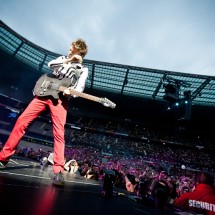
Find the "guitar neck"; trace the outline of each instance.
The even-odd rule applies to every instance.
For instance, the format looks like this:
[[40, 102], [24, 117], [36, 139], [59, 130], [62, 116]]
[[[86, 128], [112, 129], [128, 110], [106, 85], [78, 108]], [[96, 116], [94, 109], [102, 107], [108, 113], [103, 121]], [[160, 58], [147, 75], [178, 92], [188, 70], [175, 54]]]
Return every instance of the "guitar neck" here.
[[[100, 98], [95, 96], [90, 95], [85, 93], [79, 92], [73, 89], [70, 89], [70, 94], [72, 95], [76, 95], [76, 96], [84, 98], [90, 100], [97, 102], [101, 101], [100, 100]], [[60, 86], [58, 90], [62, 92], [66, 89], [68, 88], [66, 87]]]

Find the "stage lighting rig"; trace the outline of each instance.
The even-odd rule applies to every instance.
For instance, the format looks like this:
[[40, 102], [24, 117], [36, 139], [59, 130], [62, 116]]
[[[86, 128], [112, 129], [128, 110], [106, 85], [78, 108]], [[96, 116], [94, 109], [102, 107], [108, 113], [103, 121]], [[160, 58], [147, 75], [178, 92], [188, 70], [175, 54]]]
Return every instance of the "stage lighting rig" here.
[[180, 87], [174, 84], [168, 83], [169, 84], [164, 84], [163, 86], [165, 90], [165, 95], [164, 93], [163, 99], [164, 99], [171, 102], [175, 102], [179, 100], [179, 93]]
[[163, 78], [163, 82], [164, 94], [163, 99], [168, 101], [172, 103], [179, 102], [181, 100], [180, 95], [180, 90], [181, 86], [186, 87], [190, 86], [187, 82], [180, 80], [178, 80], [168, 76], [166, 76], [164, 80]]

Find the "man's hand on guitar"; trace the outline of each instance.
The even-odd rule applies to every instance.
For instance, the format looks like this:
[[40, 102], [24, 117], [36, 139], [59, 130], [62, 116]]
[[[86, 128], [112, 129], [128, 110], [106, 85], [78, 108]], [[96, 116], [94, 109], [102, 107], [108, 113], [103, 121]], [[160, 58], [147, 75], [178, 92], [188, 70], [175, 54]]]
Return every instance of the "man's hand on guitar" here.
[[67, 97], [71, 96], [71, 95], [75, 98], [78, 96], [76, 95], [72, 95], [71, 92], [72, 88], [70, 87], [66, 88], [63, 92], [63, 95]]
[[63, 95], [67, 96], [68, 95], [69, 97], [70, 93], [70, 88], [66, 88], [65, 90], [64, 88]]

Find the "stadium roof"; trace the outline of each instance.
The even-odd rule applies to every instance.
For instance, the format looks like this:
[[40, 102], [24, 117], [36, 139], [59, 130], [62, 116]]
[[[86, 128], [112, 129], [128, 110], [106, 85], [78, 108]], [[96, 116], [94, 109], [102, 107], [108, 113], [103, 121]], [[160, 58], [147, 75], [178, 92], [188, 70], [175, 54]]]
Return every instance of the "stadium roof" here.
[[[109, 93], [122, 96], [134, 97], [138, 99], [144, 99], [142, 98], [158, 101], [162, 101], [165, 94], [164, 86], [170, 83], [170, 84], [177, 85], [179, 90], [179, 97], [182, 98], [185, 91], [191, 91], [191, 96], [192, 104], [196, 105], [215, 107], [215, 77], [202, 75], [197, 75], [154, 69], [117, 64], [84, 59], [84, 63], [89, 69], [89, 77], [86, 85], [86, 89]], [[29, 66], [39, 73], [51, 73], [47, 65], [49, 61], [61, 55], [47, 50], [32, 43], [14, 31], [1, 21], [0, 22], [0, 49], [12, 57]]]

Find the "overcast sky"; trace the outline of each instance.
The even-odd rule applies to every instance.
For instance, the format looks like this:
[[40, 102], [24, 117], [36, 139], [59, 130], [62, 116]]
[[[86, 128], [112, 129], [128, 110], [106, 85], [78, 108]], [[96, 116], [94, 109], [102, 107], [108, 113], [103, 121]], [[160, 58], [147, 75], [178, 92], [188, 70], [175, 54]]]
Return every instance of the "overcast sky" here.
[[3, 22], [18, 33], [30, 41], [48, 50], [59, 54], [66, 55], [73, 39], [82, 38], [87, 42], [89, 49], [85, 59], [156, 69], [187, 73], [215, 76], [215, 0], [75, 0], [0, 0], [0, 17]]

